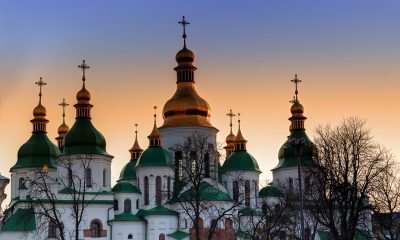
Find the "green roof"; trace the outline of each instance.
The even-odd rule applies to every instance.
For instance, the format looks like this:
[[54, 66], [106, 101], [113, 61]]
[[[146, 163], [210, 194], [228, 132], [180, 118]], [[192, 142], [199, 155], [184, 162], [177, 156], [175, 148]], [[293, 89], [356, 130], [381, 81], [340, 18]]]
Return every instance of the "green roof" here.
[[245, 207], [247, 208], [242, 208], [244, 209], [239, 210], [239, 214], [243, 216], [263, 216], [263, 215], [262, 211], [261, 211], [257, 209], [253, 209], [249, 207]]
[[282, 168], [291, 167], [297, 166], [296, 149], [292, 146], [288, 143], [293, 139], [300, 138], [304, 138], [306, 146], [301, 149], [301, 162], [302, 166], [308, 166], [314, 164], [313, 157], [314, 149], [314, 145], [307, 135], [305, 130], [293, 130], [287, 140], [280, 149], [278, 155], [279, 161], [278, 165], [271, 171]]
[[136, 193], [140, 194], [141, 193], [139, 189], [135, 186], [130, 183], [121, 181], [122, 182], [118, 182], [112, 189], [113, 192], [118, 193]]
[[261, 171], [256, 160], [251, 154], [246, 151], [236, 151], [228, 157], [223, 164], [223, 165], [221, 169], [222, 172], [237, 171], [254, 171], [261, 172]]
[[189, 236], [189, 233], [187, 233], [182, 231], [178, 231], [176, 232], [175, 232], [171, 234], [167, 234], [167, 236], [177, 240], [181, 240]]
[[36, 222], [33, 209], [24, 209], [20, 208], [4, 222], [2, 227], [1, 230], [4, 231], [32, 231], [36, 229]]
[[136, 173], [134, 169], [136, 165], [137, 161], [135, 160], [130, 160], [123, 168], [121, 171], [118, 182], [119, 181], [128, 180], [132, 180], [136, 179]]
[[76, 119], [75, 123], [66, 135], [64, 139], [64, 148], [62, 154], [92, 154], [109, 155], [106, 151], [106, 142], [104, 137], [93, 125], [90, 118], [85, 117], [81, 117]]
[[136, 164], [136, 167], [140, 167], [159, 166], [165, 166], [172, 167], [171, 160], [171, 156], [168, 151], [163, 148], [160, 146], [150, 146], [142, 153]]
[[115, 214], [114, 219], [110, 220], [110, 222], [115, 221], [144, 221], [144, 219], [136, 215], [129, 213], [123, 213], [121, 214], [116, 215]]
[[[200, 196], [200, 200], [203, 201], [231, 201], [231, 199], [228, 194], [212, 186], [212, 185], [205, 181], [202, 181], [199, 186]], [[195, 200], [196, 188], [192, 187], [170, 201], [172, 203], [182, 201], [193, 201]]]
[[[86, 191], [83, 193], [90, 195], [112, 195], [115, 193], [107, 191], [103, 190], [105, 191], [91, 192], [93, 191]], [[60, 194], [70, 194], [77, 193], [79, 192], [74, 189], [69, 187], [67, 187], [59, 191]]]
[[[370, 232], [366, 230], [357, 229], [354, 238], [354, 240], [372, 240], [373, 238]], [[318, 234], [320, 238], [320, 240], [333, 240], [334, 238], [332, 233], [328, 231], [318, 231]]]
[[265, 198], [268, 197], [283, 197], [284, 195], [282, 191], [277, 188], [273, 186], [266, 186], [261, 189], [259, 193], [259, 197]]
[[148, 210], [140, 209], [137, 214], [138, 216], [143, 217], [141, 216], [158, 215], [178, 215], [178, 212], [175, 211], [164, 207], [162, 206], [157, 206], [153, 208]]
[[30, 167], [36, 167], [40, 168], [46, 165], [50, 168], [57, 168], [57, 158], [60, 152], [57, 146], [51, 142], [46, 133], [40, 132], [33, 132], [31, 136], [28, 141], [21, 146], [18, 152], [18, 158], [17, 162], [11, 169]]

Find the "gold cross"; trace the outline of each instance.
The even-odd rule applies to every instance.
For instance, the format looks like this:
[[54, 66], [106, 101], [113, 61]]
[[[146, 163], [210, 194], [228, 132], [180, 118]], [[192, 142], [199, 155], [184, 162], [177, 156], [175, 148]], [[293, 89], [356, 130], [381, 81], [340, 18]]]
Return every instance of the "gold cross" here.
[[231, 108], [229, 112], [230, 113], [225, 114], [230, 118], [230, 127], [232, 131], [232, 120], [234, 116], [236, 116], [233, 112]]
[[42, 77], [40, 77], [39, 81], [35, 82], [35, 84], [39, 86], [39, 91], [40, 89], [39, 94], [39, 104], [41, 104], [42, 90], [42, 86], [47, 85], [47, 83], [45, 83], [42, 79]]
[[85, 73], [86, 69], [88, 69], [91, 67], [87, 65], [84, 59], [82, 63], [83, 64], [78, 65], [78, 68], [81, 68], [83, 73], [82, 81], [83, 79], [83, 81], [87, 80], [85, 78]]
[[187, 38], [186, 31], [186, 25], [188, 25], [191, 23], [187, 21], [186, 22], [185, 16], [183, 16], [181, 21], [177, 22], [182, 25], [183, 29], [183, 34], [182, 36], [184, 40], [184, 47], [186, 47], [186, 36]]
[[63, 98], [63, 101], [61, 103], [57, 104], [63, 108], [63, 113], [62, 117], [63, 115], [63, 121], [65, 117], [65, 108], [70, 105], [65, 101], [65, 98]]
[[297, 74], [295, 74], [295, 78], [290, 81], [293, 82], [295, 85], [295, 97], [294, 101], [298, 101], [297, 94], [298, 96], [298, 85], [301, 81], [302, 83], [302, 80], [298, 79]]

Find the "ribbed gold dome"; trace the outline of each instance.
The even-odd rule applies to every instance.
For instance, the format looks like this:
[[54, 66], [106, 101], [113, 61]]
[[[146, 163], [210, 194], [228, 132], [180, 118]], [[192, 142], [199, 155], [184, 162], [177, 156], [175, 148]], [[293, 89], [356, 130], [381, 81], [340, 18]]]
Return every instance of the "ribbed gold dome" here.
[[174, 95], [170, 100], [168, 100], [164, 106], [163, 111], [164, 125], [161, 127], [180, 126], [203, 126], [212, 127], [210, 121], [210, 117], [211, 109], [208, 103], [202, 98], [198, 95], [194, 88], [194, 82], [180, 82]]
[[85, 104], [89, 103], [90, 99], [91, 99], [91, 95], [89, 91], [85, 88], [85, 87], [84, 85], [80, 91], [79, 90], [76, 96], [77, 100], [78, 100], [78, 104]]
[[58, 134], [61, 135], [65, 135], [69, 130], [69, 126], [64, 123], [66, 122], [63, 122], [58, 128]]
[[236, 137], [231, 131], [229, 135], [228, 134], [225, 140], [227, 144], [234, 143], [236, 141]]
[[33, 116], [38, 117], [45, 117], [47, 113], [47, 111], [45, 107], [39, 103], [34, 109], [33, 112]]
[[176, 61], [178, 62], [179, 66], [188, 64], [190, 65], [194, 62], [195, 56], [195, 54], [190, 50], [185, 47], [184, 48], [177, 52], [176, 57]]
[[299, 101], [294, 101], [292, 105], [290, 110], [293, 115], [302, 115], [304, 112], [304, 108], [302, 104], [301, 105]]

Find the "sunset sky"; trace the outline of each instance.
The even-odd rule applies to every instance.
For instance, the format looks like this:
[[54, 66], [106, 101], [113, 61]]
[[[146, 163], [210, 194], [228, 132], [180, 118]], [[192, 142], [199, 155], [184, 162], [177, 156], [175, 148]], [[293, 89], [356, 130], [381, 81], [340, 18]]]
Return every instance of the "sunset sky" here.
[[231, 109], [242, 114], [242, 133], [248, 141], [248, 150], [257, 160], [263, 172], [260, 181], [265, 185], [265, 179], [273, 179], [270, 170], [278, 163], [277, 152], [289, 134], [290, 100], [295, 92], [291, 80], [296, 72], [303, 81], [299, 87], [299, 98], [305, 109], [307, 133], [312, 139], [316, 125], [330, 123], [335, 125], [345, 117], [356, 115], [366, 119], [376, 140], [391, 149], [396, 157], [400, 156], [399, 102], [397, 97], [400, 90], [400, 0], [346, 0], [324, 1], [309, 0], [227, 1], [109, 1], [105, 0], [69, 1], [10, 1], [0, 3], [0, 151], [1, 155], [0, 174], [10, 177], [9, 169], [16, 162], [18, 149], [31, 135], [32, 110], [38, 103], [38, 88], [34, 83], [41, 75], [47, 84], [43, 90], [43, 105], [48, 109], [48, 135], [55, 143], [56, 131], [62, 120], [62, 109], [57, 105], [64, 97], [70, 105], [67, 109], [67, 124], [72, 127], [75, 116], [76, 93], [81, 87], [81, 71], [76, 67], [84, 58], [91, 67], [87, 72], [87, 87], [92, 96], [94, 126], [107, 138], [107, 152], [115, 156], [112, 166], [113, 184], [117, 179], [121, 169], [129, 159], [128, 149], [133, 145], [135, 123], [139, 123], [139, 139], [141, 147], [145, 149], [148, 145], [147, 136], [151, 132], [153, 105], [160, 107], [158, 125], [162, 125], [161, 108], [176, 90], [175, 53], [182, 48], [181, 28], [177, 23], [184, 14], [190, 22], [187, 31], [189, 48], [195, 52], [197, 92], [212, 106], [211, 123], [220, 130], [217, 141], [223, 142], [229, 131], [229, 120], [226, 113]]

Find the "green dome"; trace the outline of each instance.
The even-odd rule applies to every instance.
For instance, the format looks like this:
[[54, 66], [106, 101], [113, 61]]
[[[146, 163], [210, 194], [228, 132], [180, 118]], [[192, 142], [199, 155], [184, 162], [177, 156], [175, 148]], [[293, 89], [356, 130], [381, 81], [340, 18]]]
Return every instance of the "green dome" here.
[[26, 143], [21, 146], [18, 152], [18, 158], [17, 162], [11, 169], [30, 167], [36, 167], [40, 168], [46, 165], [50, 168], [57, 168], [57, 157], [60, 153], [60, 152], [57, 146], [51, 142], [46, 133], [42, 132], [33, 132], [31, 137]]
[[259, 197], [263, 198], [270, 197], [283, 197], [284, 195], [281, 190], [273, 186], [266, 186], [261, 189], [259, 193]]
[[293, 130], [287, 140], [280, 149], [278, 154], [279, 162], [278, 164], [272, 171], [276, 170], [280, 168], [292, 167], [297, 166], [297, 162], [296, 153], [295, 147], [289, 145], [289, 140], [297, 138], [304, 138], [306, 146], [302, 148], [301, 155], [301, 160], [302, 166], [308, 166], [314, 164], [313, 157], [314, 149], [314, 145], [307, 135], [305, 130]]
[[117, 182], [125, 180], [132, 180], [136, 179], [136, 173], [134, 169], [136, 165], [137, 161], [135, 160], [130, 160], [123, 168], [120, 174], [119, 179]]
[[141, 193], [138, 188], [130, 183], [126, 182], [119, 182], [112, 188], [112, 192], [119, 193]]
[[261, 172], [259, 168], [258, 164], [256, 160], [251, 154], [246, 151], [236, 151], [228, 157], [225, 161], [221, 169], [222, 172], [237, 171], [254, 171]]
[[171, 160], [171, 156], [168, 151], [163, 148], [160, 146], [151, 146], [145, 150], [140, 157], [137, 162], [136, 167], [140, 167], [159, 166], [165, 166], [172, 167]]
[[64, 139], [64, 145], [63, 154], [74, 154], [78, 153], [85, 154], [92, 154], [109, 155], [106, 151], [106, 142], [104, 137], [93, 125], [90, 118], [77, 118], [73, 126], [66, 135]]

